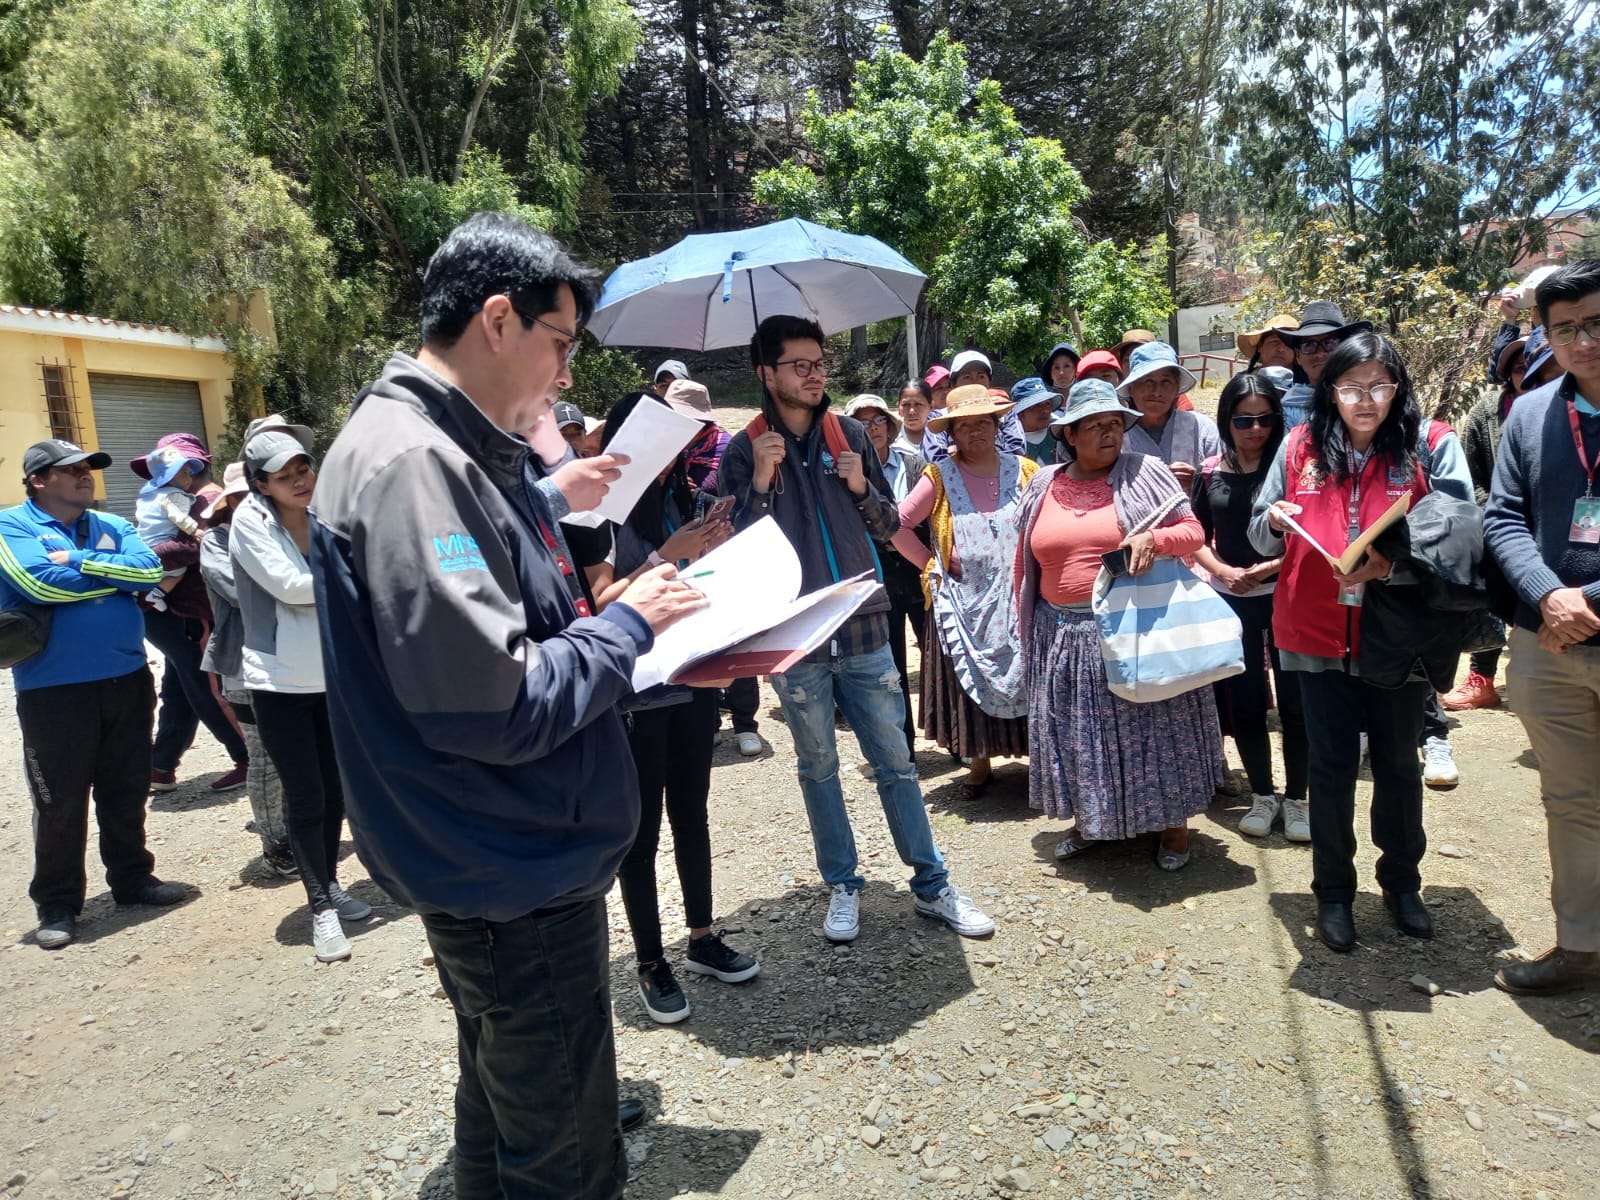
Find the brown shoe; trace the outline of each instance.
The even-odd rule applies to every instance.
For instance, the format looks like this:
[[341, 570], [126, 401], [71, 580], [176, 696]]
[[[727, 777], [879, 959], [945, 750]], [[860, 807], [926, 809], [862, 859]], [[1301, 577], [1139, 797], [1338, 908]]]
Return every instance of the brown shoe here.
[[1506, 992], [1523, 995], [1541, 995], [1552, 994], [1600, 982], [1600, 952], [1585, 952], [1565, 950], [1558, 946], [1533, 960], [1509, 963], [1498, 971], [1494, 978], [1495, 985]]

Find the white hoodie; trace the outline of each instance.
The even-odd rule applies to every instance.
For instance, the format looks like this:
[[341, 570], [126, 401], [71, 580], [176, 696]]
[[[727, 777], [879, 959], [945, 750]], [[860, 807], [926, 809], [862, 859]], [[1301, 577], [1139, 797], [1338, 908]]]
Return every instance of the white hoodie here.
[[244, 625], [241, 674], [246, 689], [286, 693], [317, 693], [325, 691], [318, 618], [311, 571], [304, 555], [279, 520], [272, 502], [253, 492], [239, 505], [233, 517], [230, 544], [241, 616]]

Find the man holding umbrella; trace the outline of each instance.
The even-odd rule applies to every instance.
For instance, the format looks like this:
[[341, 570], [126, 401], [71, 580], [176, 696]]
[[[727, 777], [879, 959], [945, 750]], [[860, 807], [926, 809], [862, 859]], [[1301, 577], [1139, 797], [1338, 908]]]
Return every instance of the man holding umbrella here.
[[[859, 934], [859, 893], [864, 885], [840, 782], [834, 719], [835, 704], [851, 723], [873, 775], [897, 851], [914, 873], [911, 886], [916, 910], [968, 937], [992, 934], [995, 922], [949, 882], [942, 856], [934, 842], [904, 731], [904, 700], [889, 643], [887, 594], [880, 591], [841, 627], [825, 647], [772, 681], [795, 741], [800, 782], [822, 877], [832, 890], [823, 934], [834, 943], [852, 942]], [[866, 432], [856, 420], [829, 413], [822, 329], [812, 320], [794, 316], [770, 316], [760, 323], [751, 342], [752, 363], [763, 390], [762, 416], [731, 440], [722, 464], [721, 492], [735, 497], [734, 524], [741, 529], [771, 515], [789, 539], [802, 563], [804, 590], [809, 591], [870, 570], [881, 576], [873, 541], [886, 542], [899, 526], [898, 512]]]

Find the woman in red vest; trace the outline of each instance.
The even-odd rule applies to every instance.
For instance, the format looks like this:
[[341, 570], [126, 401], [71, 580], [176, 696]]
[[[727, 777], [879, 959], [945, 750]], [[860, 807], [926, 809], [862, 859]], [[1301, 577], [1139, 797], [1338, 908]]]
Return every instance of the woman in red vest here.
[[1415, 501], [1435, 488], [1468, 499], [1472, 488], [1454, 434], [1442, 423], [1423, 420], [1399, 354], [1384, 337], [1359, 331], [1333, 350], [1313, 395], [1310, 421], [1289, 434], [1257, 496], [1250, 536], [1258, 552], [1284, 556], [1275, 598], [1273, 632], [1284, 669], [1297, 672], [1310, 744], [1311, 834], [1318, 937], [1341, 953], [1356, 945], [1352, 905], [1356, 891], [1354, 809], [1362, 729], [1369, 734], [1373, 781], [1372, 836], [1381, 853], [1375, 869], [1386, 905], [1400, 931], [1416, 938], [1432, 937], [1432, 920], [1420, 896], [1420, 864], [1427, 845], [1422, 822], [1422, 776], [1417, 750], [1429, 682], [1415, 669], [1400, 688], [1383, 688], [1362, 679], [1360, 653], [1361, 602], [1367, 586], [1402, 586], [1405, 572], [1373, 549], [1347, 575], [1339, 573], [1305, 536], [1288, 534], [1290, 517], [1328, 553], [1338, 555], [1404, 494]]

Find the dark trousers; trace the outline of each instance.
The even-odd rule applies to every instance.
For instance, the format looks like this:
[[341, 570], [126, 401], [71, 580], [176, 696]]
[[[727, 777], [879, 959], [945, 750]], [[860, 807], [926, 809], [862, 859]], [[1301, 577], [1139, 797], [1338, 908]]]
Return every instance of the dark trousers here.
[[1232, 734], [1254, 794], [1274, 794], [1271, 748], [1266, 724], [1270, 694], [1267, 677], [1267, 665], [1269, 653], [1281, 724], [1286, 780], [1283, 796], [1304, 800], [1307, 791], [1308, 749], [1305, 721], [1295, 674], [1282, 671], [1278, 653], [1271, 640], [1273, 596], [1251, 597], [1224, 596], [1243, 626], [1244, 674], [1228, 678], [1223, 683], [1231, 719]]
[[203, 722], [235, 764], [247, 761], [247, 750], [241, 734], [226, 714], [211, 687], [210, 677], [201, 669], [201, 623], [169, 613], [146, 609], [144, 615], [146, 637], [166, 658], [160, 693], [161, 702], [152, 754], [153, 769], [173, 772], [194, 740], [199, 724]]
[[1427, 847], [1423, 824], [1421, 767], [1417, 753], [1425, 696], [1432, 688], [1426, 681], [1408, 683], [1397, 689], [1383, 689], [1336, 671], [1292, 673], [1298, 676], [1311, 753], [1309, 775], [1314, 890], [1321, 901], [1351, 903], [1356, 893], [1354, 803], [1360, 760], [1359, 736], [1364, 726], [1368, 733], [1373, 792], [1370, 820], [1372, 840], [1381, 853], [1375, 870], [1381, 888], [1401, 894], [1420, 890], [1419, 866]]
[[1421, 747], [1429, 739], [1435, 737], [1449, 741], [1449, 720], [1437, 693], [1430, 686], [1421, 700], [1421, 722], [1417, 746]]
[[26, 772], [34, 807], [34, 872], [29, 892], [42, 921], [82, 912], [87, 888], [85, 861], [91, 791], [98, 826], [100, 855], [113, 896], [129, 894], [152, 875], [155, 860], [146, 847], [145, 820], [150, 773], [150, 739], [155, 700], [151, 671], [143, 668], [117, 678], [19, 691], [16, 698]]
[[442, 986], [457, 1014], [460, 1075], [456, 1091], [455, 1200], [614, 1200], [622, 1196], [628, 1177], [617, 1113], [618, 1099], [608, 980], [608, 933], [605, 902], [598, 898], [501, 922], [422, 914]]
[[1470, 657], [1470, 669], [1492, 681], [1497, 671], [1502, 653], [1501, 648], [1496, 648], [1474, 652]]
[[252, 705], [260, 738], [281, 782], [288, 839], [314, 914], [332, 907], [326, 889], [336, 878], [339, 847], [345, 808], [325, 693], [285, 693], [251, 690]]
[[920, 591], [914, 594], [891, 591], [889, 595], [891, 606], [889, 614], [889, 639], [892, 657], [899, 672], [906, 716], [904, 726], [908, 749], [914, 753], [916, 742], [908, 673], [908, 646], [906, 632], [908, 624], [920, 650], [923, 630], [926, 619], [926, 606]]
[[688, 703], [631, 712], [629, 739], [639, 779], [641, 818], [638, 832], [617, 873], [639, 964], [654, 963], [664, 955], [657, 891], [656, 861], [664, 807], [672, 831], [674, 856], [684, 899], [688, 929], [710, 926], [713, 914], [712, 871], [708, 810], [712, 752], [718, 721], [715, 693], [708, 689], [692, 689], [693, 698]]
[[725, 704], [730, 713], [733, 731], [737, 734], [758, 731], [759, 685], [755, 677], [734, 680], [723, 692]]

